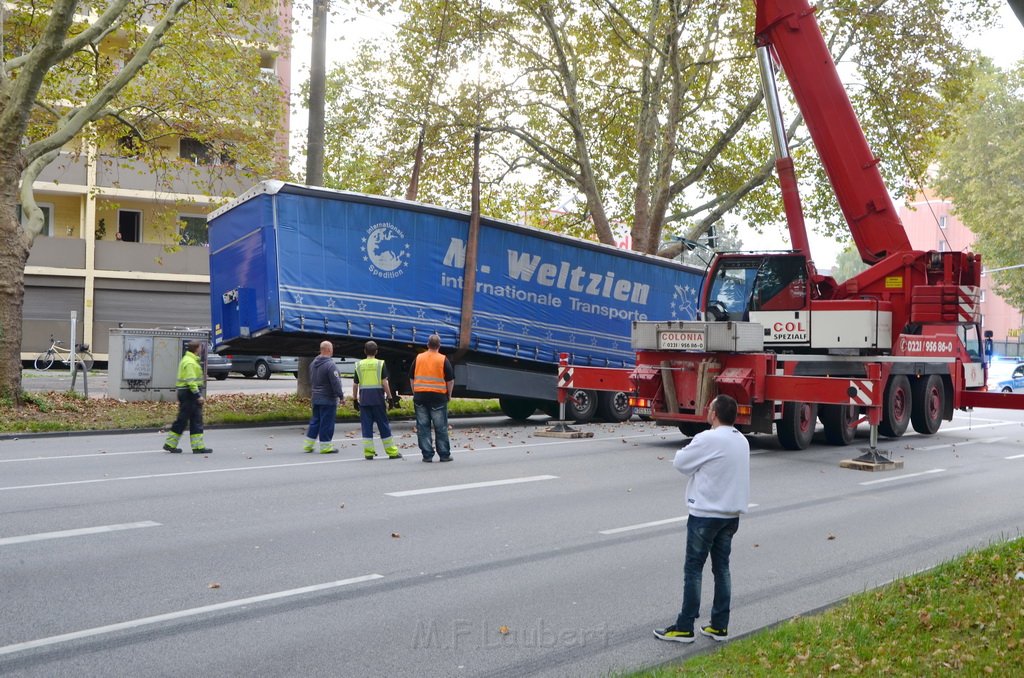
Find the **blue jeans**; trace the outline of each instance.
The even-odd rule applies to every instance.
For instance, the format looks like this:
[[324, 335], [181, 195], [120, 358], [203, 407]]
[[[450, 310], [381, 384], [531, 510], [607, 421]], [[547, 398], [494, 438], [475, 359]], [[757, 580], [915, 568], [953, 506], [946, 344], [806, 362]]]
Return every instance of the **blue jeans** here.
[[307, 438], [316, 440], [319, 435], [320, 442], [328, 442], [332, 441], [335, 429], [335, 423], [337, 411], [338, 403], [326, 404], [320, 404], [314, 403], [312, 406], [312, 413], [307, 433]]
[[[436, 443], [436, 453], [442, 459], [450, 457], [450, 443], [448, 433], [447, 404], [433, 405], [425, 405], [416, 403], [414, 407], [416, 417], [418, 444], [424, 459], [430, 460], [434, 457]], [[432, 430], [433, 434], [434, 444], [432, 444]]]
[[684, 568], [684, 591], [682, 608], [675, 623], [676, 628], [682, 630], [693, 630], [695, 619], [700, 616], [700, 605], [703, 567], [710, 553], [714, 580], [714, 594], [710, 624], [715, 629], [728, 630], [731, 598], [731, 577], [729, 567], [732, 537], [738, 530], [739, 518], [709, 518], [690, 515], [687, 522], [687, 541]]

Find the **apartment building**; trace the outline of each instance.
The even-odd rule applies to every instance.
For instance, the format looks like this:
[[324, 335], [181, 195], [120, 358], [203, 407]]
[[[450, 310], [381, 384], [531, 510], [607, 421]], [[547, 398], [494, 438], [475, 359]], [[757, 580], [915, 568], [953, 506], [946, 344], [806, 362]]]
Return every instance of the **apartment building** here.
[[[976, 237], [953, 213], [953, 201], [946, 199], [941, 199], [928, 195], [919, 195], [917, 200], [908, 207], [901, 207], [900, 217], [905, 227], [912, 246], [921, 250], [956, 251], [971, 250]], [[982, 279], [981, 307], [984, 329], [992, 331], [996, 342], [1019, 342], [1024, 324], [1024, 311], [1014, 308], [994, 291], [993, 276], [997, 274], [985, 274]]]
[[[214, 152], [209, 145], [189, 136], [169, 136], [159, 141], [156, 156], [161, 159], [158, 167], [134, 154], [131, 139], [91, 142], [85, 134], [67, 147], [41, 174], [32, 189], [46, 219], [45, 231], [34, 241], [26, 267], [21, 358], [29, 361], [49, 345], [50, 334], [68, 342], [73, 312], [77, 320], [77, 341], [89, 344], [98, 361], [107, 361], [109, 329], [119, 327], [210, 327], [209, 272], [205, 215], [263, 178], [237, 166], [232, 158]], [[252, 59], [258, 59], [260, 76], [280, 85], [281, 118], [275, 129], [267, 131], [276, 144], [280, 169], [286, 168], [289, 124], [287, 100], [292, 86], [289, 48], [252, 49]], [[277, 16], [264, 18], [277, 26], [279, 35], [287, 36], [291, 29], [291, 3], [283, 0]]]

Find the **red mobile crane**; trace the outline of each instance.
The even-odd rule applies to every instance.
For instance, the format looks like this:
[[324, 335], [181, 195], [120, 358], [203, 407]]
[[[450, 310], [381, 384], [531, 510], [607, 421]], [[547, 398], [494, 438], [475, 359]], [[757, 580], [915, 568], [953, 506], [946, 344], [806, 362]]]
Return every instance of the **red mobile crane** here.
[[[970, 252], [917, 251], [911, 246], [834, 65], [810, 5], [804, 0], [756, 0], [756, 41], [763, 88], [775, 145], [776, 163], [793, 250], [783, 252], [718, 254], [710, 264], [701, 292], [701, 321], [634, 322], [632, 336], [637, 365], [632, 372], [592, 367], [563, 368], [560, 397], [590, 390], [629, 392], [636, 411], [692, 436], [706, 428], [706, 407], [717, 393], [731, 394], [740, 405], [737, 423], [747, 432], [771, 433], [774, 427], [784, 449], [803, 449], [810, 443], [819, 417], [829, 444], [850, 444], [858, 423], [870, 422], [872, 451], [879, 432], [888, 437], [901, 437], [910, 424], [919, 433], [932, 434], [959, 409], [989, 406], [1024, 410], [1024, 397], [986, 391], [987, 369], [978, 306], [982, 259]], [[786, 73], [796, 99], [867, 270], [842, 283], [817, 272], [812, 261], [773, 73], [773, 56]]]

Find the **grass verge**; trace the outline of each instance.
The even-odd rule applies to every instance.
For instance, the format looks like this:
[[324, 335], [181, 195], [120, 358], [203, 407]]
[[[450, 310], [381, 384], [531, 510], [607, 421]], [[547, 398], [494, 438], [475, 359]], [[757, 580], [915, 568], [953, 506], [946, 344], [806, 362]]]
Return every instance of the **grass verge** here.
[[[177, 402], [132, 401], [126, 402], [108, 398], [87, 399], [79, 394], [65, 392], [27, 393], [23, 395], [24, 406], [16, 409], [11, 402], [0, 401], [0, 433], [26, 433], [159, 428], [169, 426], [176, 416]], [[308, 422], [311, 409], [310, 400], [293, 395], [273, 394], [225, 394], [208, 397], [204, 410], [204, 423], [209, 427], [224, 424], [242, 425], [275, 422]], [[450, 416], [500, 413], [497, 400], [452, 399], [449, 408]], [[388, 412], [391, 418], [412, 418], [413, 414], [412, 399], [403, 398], [400, 408]], [[358, 415], [350, 406], [341, 406], [338, 413], [338, 421], [358, 421]]]
[[1024, 544], [1024, 539], [1019, 538], [969, 553], [929, 571], [853, 597], [818, 615], [791, 620], [764, 632], [726, 644], [715, 652], [690, 658], [683, 663], [631, 674], [631, 678], [664, 678], [684, 676], [743, 677], [883, 675], [888, 676], [933, 676], [954, 674], [968, 676], [1024, 676], [1024, 573]]

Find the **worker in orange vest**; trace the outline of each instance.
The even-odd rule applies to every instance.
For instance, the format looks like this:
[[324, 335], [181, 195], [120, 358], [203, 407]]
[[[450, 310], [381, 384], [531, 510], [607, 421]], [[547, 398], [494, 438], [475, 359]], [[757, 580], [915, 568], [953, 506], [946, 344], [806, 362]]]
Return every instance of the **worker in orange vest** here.
[[452, 462], [448, 430], [448, 402], [451, 397], [454, 385], [454, 371], [451, 363], [447, 357], [440, 353], [441, 340], [437, 334], [433, 334], [428, 338], [427, 351], [418, 355], [414, 364], [412, 376], [413, 396], [418, 442], [425, 463], [431, 463], [436, 452], [441, 462]]

